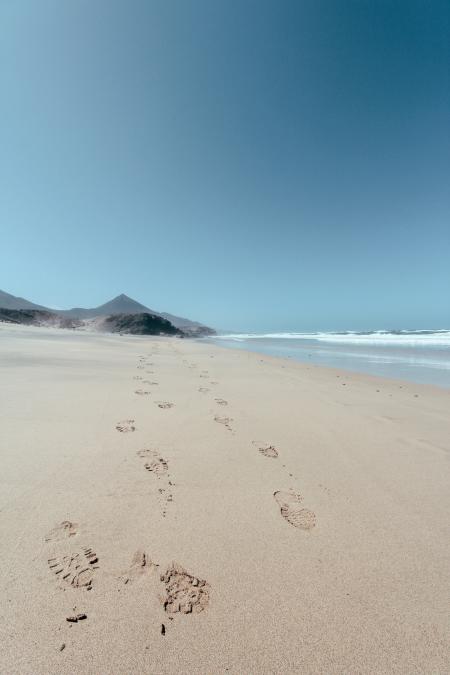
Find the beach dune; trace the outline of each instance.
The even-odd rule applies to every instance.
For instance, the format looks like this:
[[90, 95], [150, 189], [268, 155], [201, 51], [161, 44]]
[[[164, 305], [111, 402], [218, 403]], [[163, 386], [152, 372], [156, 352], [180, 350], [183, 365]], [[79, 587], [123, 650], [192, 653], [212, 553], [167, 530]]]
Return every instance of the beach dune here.
[[0, 672], [13, 674], [110, 673], [448, 673], [448, 630], [450, 391], [333, 370], [177, 338], [144, 338], [0, 325], [0, 413], [1, 641]]

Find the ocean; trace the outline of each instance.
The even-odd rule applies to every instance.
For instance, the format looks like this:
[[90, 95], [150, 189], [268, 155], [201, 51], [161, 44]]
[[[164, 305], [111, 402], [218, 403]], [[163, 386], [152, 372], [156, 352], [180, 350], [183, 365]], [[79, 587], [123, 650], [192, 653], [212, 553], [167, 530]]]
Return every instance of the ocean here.
[[289, 358], [306, 363], [310, 363], [390, 378], [435, 385], [450, 389], [450, 330], [404, 330], [361, 332], [348, 331], [344, 332], [288, 333], [242, 334], [217, 335], [206, 339], [222, 346], [253, 351], [278, 357]]

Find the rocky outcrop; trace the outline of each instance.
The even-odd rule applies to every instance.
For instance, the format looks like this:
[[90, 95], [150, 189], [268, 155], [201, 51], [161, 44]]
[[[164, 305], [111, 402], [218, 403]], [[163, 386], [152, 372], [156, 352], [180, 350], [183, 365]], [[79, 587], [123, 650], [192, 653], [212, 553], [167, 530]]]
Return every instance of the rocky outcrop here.
[[56, 314], [48, 311], [31, 309], [18, 309], [0, 308], [0, 321], [9, 323], [26, 325], [54, 327], [61, 328], [76, 328], [82, 325], [80, 321], [75, 320], [59, 316]]
[[173, 335], [184, 336], [183, 332], [161, 317], [148, 313], [138, 313], [136, 314], [115, 314], [104, 318], [98, 325], [99, 330], [103, 330], [107, 332], [143, 335]]

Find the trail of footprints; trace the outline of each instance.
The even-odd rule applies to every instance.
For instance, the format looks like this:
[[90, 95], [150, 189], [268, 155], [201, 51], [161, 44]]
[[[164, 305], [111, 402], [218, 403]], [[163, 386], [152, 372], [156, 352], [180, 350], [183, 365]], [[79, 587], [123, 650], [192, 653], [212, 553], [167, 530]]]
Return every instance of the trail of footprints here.
[[[314, 512], [302, 506], [303, 499], [301, 495], [292, 489], [280, 490], [274, 492], [273, 496], [279, 507], [281, 516], [291, 525], [299, 529], [306, 530], [310, 530], [314, 528], [316, 524], [316, 516]], [[253, 441], [253, 444], [263, 456], [273, 459], [277, 459], [279, 455], [278, 451], [275, 446], [267, 442]]]
[[173, 502], [173, 490], [174, 484], [171, 479], [168, 462], [156, 450], [148, 449], [137, 450], [137, 456], [144, 460], [144, 468], [156, 477], [160, 483], [158, 490], [161, 506], [161, 513], [164, 518], [167, 513], [168, 504]]
[[[208, 606], [210, 599], [210, 586], [207, 581], [193, 575], [173, 561], [158, 578], [163, 588], [163, 593], [159, 595], [164, 612], [172, 619], [174, 614], [188, 614], [201, 612]], [[67, 552], [60, 553], [48, 558], [48, 568], [63, 587], [88, 591], [92, 589], [96, 575], [100, 568], [98, 555], [91, 547], [81, 546]], [[314, 512], [304, 507], [302, 496], [292, 488], [285, 490], [278, 490], [273, 493], [273, 497], [283, 517], [289, 525], [305, 531], [312, 530], [316, 524], [316, 516]], [[169, 463], [157, 450], [145, 448], [137, 451], [137, 455], [143, 462], [143, 468], [157, 479], [158, 491], [161, 501], [161, 516], [166, 517], [168, 503], [173, 501], [173, 484], [169, 470]], [[156, 577], [160, 566], [151, 560], [144, 551], [140, 550], [134, 554], [130, 567], [119, 578], [125, 585], [146, 577]], [[55, 546], [73, 538], [78, 534], [78, 524], [65, 519], [45, 536], [46, 542]], [[272, 460], [279, 458], [279, 450], [270, 442], [252, 441], [261, 455]], [[136, 428], [134, 419], [126, 419], [118, 422], [115, 427], [119, 433], [135, 432]], [[214, 415], [214, 421], [231, 431], [232, 417]], [[88, 617], [83, 612], [66, 617], [69, 622], [76, 623]], [[132, 378], [146, 385], [157, 386], [158, 382], [143, 379], [142, 375], [137, 375]], [[144, 369], [149, 366], [155, 366], [141, 355], [137, 369]], [[160, 409], [171, 409], [175, 404], [165, 401], [154, 401]], [[214, 400], [218, 406], [228, 406], [228, 401], [217, 396]], [[141, 396], [151, 395], [150, 390], [138, 389], [134, 393]], [[183, 362], [189, 369], [198, 369], [197, 363]], [[201, 370], [200, 377], [205, 379], [210, 377], [208, 370]], [[209, 388], [201, 386], [197, 391], [208, 394]], [[166, 630], [164, 622], [161, 626], [161, 634], [165, 635]], [[215, 381], [209, 382], [214, 385], [219, 383]]]
[[[316, 516], [314, 512], [302, 506], [303, 499], [300, 494], [291, 489], [288, 490], [278, 490], [273, 493], [274, 498], [280, 509], [281, 516], [292, 526], [303, 530], [310, 530], [316, 526]], [[260, 441], [252, 441], [253, 445], [257, 448], [259, 453], [263, 456], [272, 459], [278, 459], [279, 453], [277, 449], [272, 443]], [[225, 426], [228, 430], [232, 431], [231, 423], [234, 422], [232, 418], [227, 416], [215, 415], [214, 421]], [[228, 406], [228, 401], [219, 397], [215, 397], [214, 400], [218, 406]], [[203, 369], [198, 377], [203, 378], [209, 378], [209, 371]], [[202, 393], [207, 393], [211, 390], [205, 387], [199, 387], [198, 391]], [[191, 368], [197, 368], [197, 364], [190, 364], [186, 361], [183, 362]], [[211, 381], [210, 384], [218, 384], [218, 381]], [[288, 476], [292, 477], [291, 472]]]

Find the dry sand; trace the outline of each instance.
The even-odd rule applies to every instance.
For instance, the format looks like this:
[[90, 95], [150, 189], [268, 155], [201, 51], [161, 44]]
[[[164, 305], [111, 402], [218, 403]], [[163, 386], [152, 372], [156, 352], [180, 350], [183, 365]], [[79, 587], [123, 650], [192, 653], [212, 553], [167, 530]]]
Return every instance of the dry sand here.
[[448, 673], [450, 391], [325, 369], [184, 340], [122, 337], [0, 325], [1, 566], [1, 673], [15, 674], [253, 673]]

